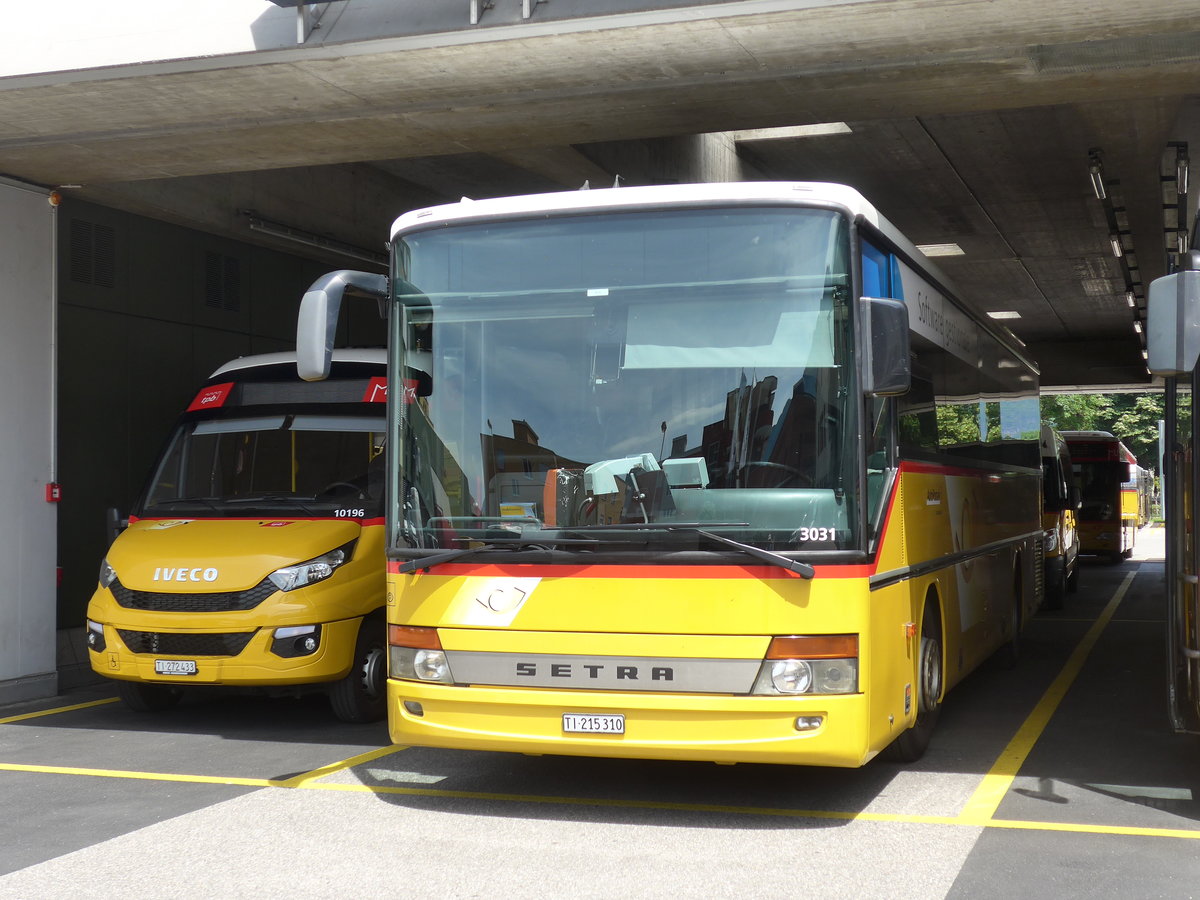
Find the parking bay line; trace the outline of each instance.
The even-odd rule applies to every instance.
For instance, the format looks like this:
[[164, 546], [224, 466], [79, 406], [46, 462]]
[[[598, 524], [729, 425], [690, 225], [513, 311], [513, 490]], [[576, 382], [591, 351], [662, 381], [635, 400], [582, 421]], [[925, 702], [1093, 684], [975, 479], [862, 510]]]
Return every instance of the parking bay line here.
[[38, 711], [0, 718], [0, 725], [8, 724], [35, 718], [47, 716], [119, 702], [117, 696], [98, 700]]
[[[1200, 830], [1133, 827], [1096, 824], [1028, 821], [997, 819], [993, 815], [1023, 763], [1081, 669], [1095, 643], [1112, 618], [1137, 572], [1130, 573], [1075, 649], [1063, 669], [1010, 742], [958, 816], [934, 816], [702, 804], [543, 795], [533, 795], [321, 782], [329, 775], [408, 749], [401, 745], [389, 745], [285, 779], [260, 779], [0, 763], [0, 771], [124, 778], [157, 781], [401, 795], [419, 797], [710, 813], [843, 821], [862, 821], [1155, 837], [1200, 840]], [[117, 698], [107, 699], [0, 719], [1, 724], [114, 702]]]
[[38, 774], [58, 774], [170, 782], [393, 795], [442, 799], [580, 806], [783, 818], [924, 825], [1045, 831], [1200, 840], [1200, 830], [1153, 828], [1096, 824], [1028, 821], [995, 819], [973, 820], [958, 816], [936, 816], [711, 804], [470, 791], [320, 782], [325, 775], [405, 749], [395, 744], [287, 779], [262, 779], [146, 772], [0, 763], [0, 770]]
[[1103, 610], [1081, 640], [1055, 679], [996, 760], [958, 816], [964, 823], [989, 824], [1025, 761], [1070, 687], [1075, 681], [1098, 639], [1111, 620], [1137, 573], [1137, 569], [1127, 575]]

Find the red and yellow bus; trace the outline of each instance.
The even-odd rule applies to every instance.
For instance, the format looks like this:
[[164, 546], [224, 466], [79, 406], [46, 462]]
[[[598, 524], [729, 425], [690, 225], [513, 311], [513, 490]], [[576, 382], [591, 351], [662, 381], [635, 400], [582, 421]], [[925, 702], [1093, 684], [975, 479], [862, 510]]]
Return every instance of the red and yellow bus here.
[[1136, 458], [1121, 441], [1108, 431], [1063, 431], [1080, 488], [1082, 501], [1078, 517], [1081, 553], [1105, 556], [1115, 564], [1130, 557], [1135, 544], [1138, 527], [1138, 498], [1135, 478]]
[[352, 272], [324, 278], [304, 297], [298, 342], [303, 377], [321, 379], [344, 284], [388, 302], [390, 370], [421, 373], [389, 406], [387, 528], [389, 653], [388, 712], [392, 740], [409, 745], [556, 754], [859, 766], [886, 749], [901, 760], [924, 752], [945, 693], [999, 649], [1012, 657], [1023, 624], [1041, 603], [1041, 494], [1037, 371], [1014, 336], [976, 312], [918, 250], [853, 188], [829, 184], [752, 183], [623, 188], [484, 200], [413, 211], [394, 223], [389, 284]]

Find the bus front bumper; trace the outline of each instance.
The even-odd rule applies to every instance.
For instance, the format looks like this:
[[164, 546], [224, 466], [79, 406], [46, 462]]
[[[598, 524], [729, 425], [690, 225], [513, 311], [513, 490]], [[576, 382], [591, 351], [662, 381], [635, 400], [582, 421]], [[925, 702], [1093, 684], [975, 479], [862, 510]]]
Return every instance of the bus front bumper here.
[[[863, 694], [802, 697], [705, 695], [571, 691], [476, 686], [465, 687], [388, 679], [389, 728], [393, 743], [444, 748], [550, 754], [723, 762], [774, 763], [850, 767], [862, 766], [876, 753], [868, 748], [868, 704]], [[564, 732], [564, 715], [623, 716], [624, 733], [610, 734]]]
[[[104, 625], [104, 647], [98, 651], [89, 647], [89, 659], [94, 672], [112, 679], [155, 683], [258, 686], [275, 686], [329, 682], [343, 678], [350, 669], [361, 619], [355, 618], [320, 625], [320, 645], [311, 655], [284, 658], [272, 651], [274, 628], [258, 628], [244, 648], [237, 655], [219, 656], [172, 653], [133, 652], [122, 639], [117, 626]], [[206, 636], [206, 632], [164, 631], [160, 629], [161, 634]], [[172, 669], [180, 674], [167, 674]]]

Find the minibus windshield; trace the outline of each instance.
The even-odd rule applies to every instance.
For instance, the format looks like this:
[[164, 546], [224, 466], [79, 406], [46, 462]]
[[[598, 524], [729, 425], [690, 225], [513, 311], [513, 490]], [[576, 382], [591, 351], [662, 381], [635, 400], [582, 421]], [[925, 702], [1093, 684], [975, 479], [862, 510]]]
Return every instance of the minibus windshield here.
[[383, 514], [383, 417], [320, 415], [274, 415], [186, 422], [177, 428], [151, 480], [140, 511], [141, 517], [186, 516], [376, 517]]

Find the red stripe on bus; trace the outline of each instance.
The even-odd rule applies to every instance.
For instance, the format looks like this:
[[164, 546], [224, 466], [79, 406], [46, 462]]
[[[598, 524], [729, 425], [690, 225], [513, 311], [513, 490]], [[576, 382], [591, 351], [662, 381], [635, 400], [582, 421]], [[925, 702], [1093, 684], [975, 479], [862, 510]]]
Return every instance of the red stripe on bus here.
[[172, 521], [205, 521], [238, 522], [282, 523], [316, 521], [354, 522], [362, 526], [381, 526], [385, 524], [384, 517], [365, 518], [328, 516], [300, 517], [269, 517], [263, 516], [243, 517], [197, 516], [141, 517], [130, 516], [128, 521], [131, 525], [137, 522]]

